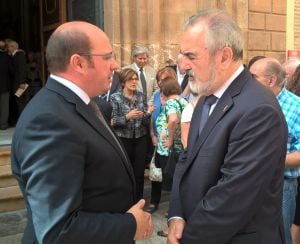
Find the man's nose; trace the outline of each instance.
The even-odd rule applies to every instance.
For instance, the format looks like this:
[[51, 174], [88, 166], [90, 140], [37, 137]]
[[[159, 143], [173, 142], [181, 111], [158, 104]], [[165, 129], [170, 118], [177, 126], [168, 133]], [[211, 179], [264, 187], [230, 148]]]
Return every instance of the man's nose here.
[[182, 66], [185, 71], [187, 71], [191, 69], [190, 62], [188, 58], [184, 56], [183, 57], [181, 63]]
[[111, 70], [115, 70], [119, 69], [120, 66], [119, 66], [118, 62], [114, 59], [113, 58], [111, 65]]

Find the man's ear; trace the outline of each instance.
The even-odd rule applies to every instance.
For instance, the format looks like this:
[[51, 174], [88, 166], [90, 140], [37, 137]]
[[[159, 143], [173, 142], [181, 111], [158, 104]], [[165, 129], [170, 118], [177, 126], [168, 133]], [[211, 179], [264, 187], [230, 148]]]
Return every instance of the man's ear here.
[[233, 53], [231, 48], [229, 47], [225, 47], [222, 49], [221, 58], [221, 67], [222, 65], [224, 69], [227, 69], [231, 63], [233, 59]]
[[277, 76], [273, 75], [271, 75], [268, 81], [268, 86], [271, 87], [275, 87], [277, 84]]
[[83, 73], [85, 69], [85, 68], [87, 65], [87, 60], [85, 59], [81, 56], [77, 54], [73, 54], [70, 58], [70, 62], [69, 66], [75, 71], [81, 73]]

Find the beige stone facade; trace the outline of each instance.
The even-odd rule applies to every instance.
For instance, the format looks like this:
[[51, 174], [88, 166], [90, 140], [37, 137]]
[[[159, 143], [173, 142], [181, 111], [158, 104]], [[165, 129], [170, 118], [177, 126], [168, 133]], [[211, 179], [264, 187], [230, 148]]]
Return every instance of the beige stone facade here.
[[286, 41], [286, 0], [176, 0], [104, 0], [104, 8], [105, 30], [108, 34], [111, 40], [118, 60], [122, 66], [131, 63], [131, 50], [136, 45], [145, 45], [150, 49], [151, 55], [150, 63], [156, 68], [164, 66], [168, 60], [175, 60], [179, 50], [179, 43], [181, 27], [184, 20], [197, 12], [197, 10], [205, 8], [218, 8], [226, 10], [231, 14], [243, 31], [244, 39], [244, 61], [245, 63], [252, 57], [256, 55], [264, 55], [277, 57], [280, 61], [284, 61], [285, 57]]

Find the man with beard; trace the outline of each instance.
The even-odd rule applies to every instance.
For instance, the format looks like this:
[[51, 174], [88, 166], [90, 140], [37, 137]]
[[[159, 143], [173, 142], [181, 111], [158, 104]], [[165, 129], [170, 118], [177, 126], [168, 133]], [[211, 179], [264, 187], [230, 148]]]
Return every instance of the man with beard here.
[[274, 94], [256, 81], [242, 64], [242, 58], [243, 52], [241, 31], [232, 18], [220, 10], [211, 10], [200, 12], [189, 19], [185, 25], [181, 41], [181, 52], [184, 56], [183, 61], [186, 69], [192, 69], [194, 73], [194, 81], [198, 84], [201, 97], [194, 111], [189, 132], [187, 151], [183, 154], [177, 165], [174, 178], [170, 204], [169, 217], [168, 243], [243, 244], [262, 244], [267, 243], [280, 244], [284, 242], [281, 208], [284, 164], [286, 152], [287, 129], [284, 117]]

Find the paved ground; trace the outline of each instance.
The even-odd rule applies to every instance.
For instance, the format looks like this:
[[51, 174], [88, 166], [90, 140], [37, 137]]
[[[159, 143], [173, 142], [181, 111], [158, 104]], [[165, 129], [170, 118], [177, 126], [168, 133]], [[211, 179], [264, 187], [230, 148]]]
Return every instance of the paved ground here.
[[[26, 221], [26, 212], [27, 211], [23, 210], [16, 211], [7, 213], [0, 213], [0, 244], [21, 244], [22, 233], [25, 227]], [[165, 229], [167, 225], [167, 221], [165, 215], [168, 209], [168, 194], [164, 193], [162, 195], [162, 201], [157, 212], [152, 215], [154, 224], [154, 231], [152, 236], [149, 240], [143, 241], [137, 241], [136, 244], [162, 244], [166, 243], [166, 238], [160, 237], [156, 235], [157, 231]], [[0, 130], [0, 146], [9, 145], [11, 144], [11, 139], [14, 129], [15, 128], [10, 128], [7, 130]], [[144, 196], [146, 200], [146, 207], [149, 201], [150, 197], [151, 184], [148, 178], [148, 173], [146, 169], [145, 176], [145, 185]]]
[[[19, 211], [15, 211], [13, 214], [17, 216], [17, 220], [15, 216], [14, 217], [10, 216], [8, 221], [4, 222], [1, 221], [4, 220], [0, 217], [1, 218], [0, 225], [0, 234], [4, 235], [1, 237], [0, 235], [0, 244], [19, 244], [21, 243], [22, 233], [10, 233], [11, 229], [16, 227], [17, 224], [17, 228], [22, 232], [25, 226], [26, 219], [22, 218], [19, 217], [25, 214], [25, 210], [21, 210]], [[136, 244], [165, 244], [166, 242], [166, 238], [160, 237], [156, 235], [157, 231], [162, 230], [167, 227], [166, 221], [166, 217], [165, 219], [164, 214], [167, 210], [168, 206], [168, 202], [163, 202], [160, 206], [159, 210], [155, 213], [152, 215], [154, 224], [154, 231], [152, 236], [149, 240], [141, 241], [137, 241]]]
[[[21, 244], [22, 233], [25, 227], [26, 223], [26, 210], [22, 210], [4, 213], [0, 213], [0, 244]], [[157, 235], [157, 231], [165, 229], [167, 226], [167, 219], [165, 218], [165, 214], [168, 209], [168, 194], [164, 191], [162, 195], [162, 200], [160, 205], [158, 211], [151, 216], [153, 217], [154, 229], [152, 237], [148, 240], [144, 241], [137, 241], [136, 244], [162, 244], [166, 243], [166, 238], [161, 237]], [[149, 181], [147, 177], [145, 177], [145, 185], [144, 196], [146, 200], [146, 207], [148, 206], [150, 195], [151, 186]]]

